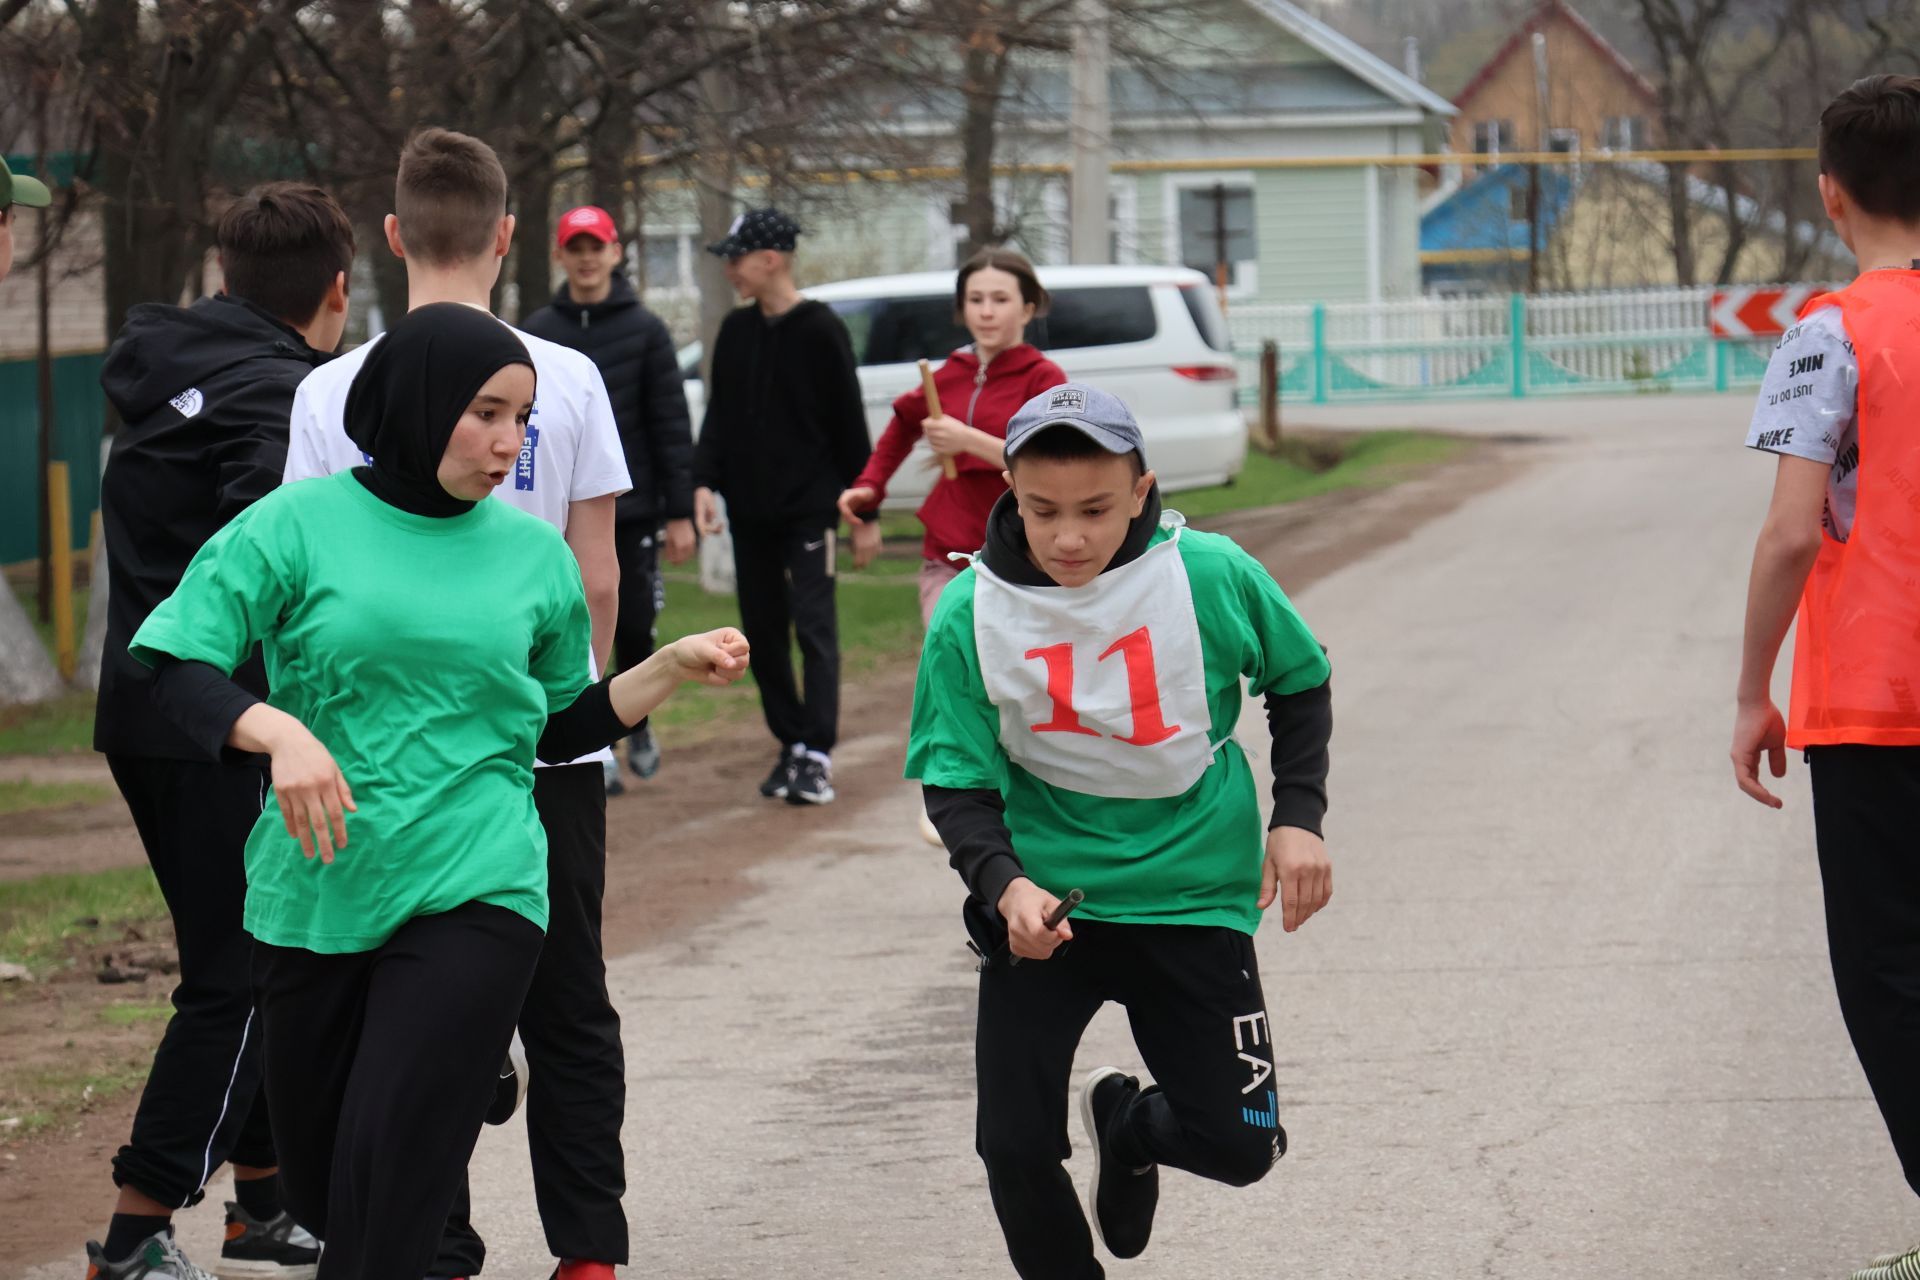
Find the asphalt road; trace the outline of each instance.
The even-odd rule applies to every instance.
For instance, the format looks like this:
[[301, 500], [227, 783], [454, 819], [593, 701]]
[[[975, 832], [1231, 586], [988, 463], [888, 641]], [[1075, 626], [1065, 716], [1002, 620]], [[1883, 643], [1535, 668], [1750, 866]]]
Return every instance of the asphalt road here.
[[[1746, 564], [1772, 467], [1741, 449], [1744, 397], [1473, 404], [1363, 416], [1550, 437], [1522, 476], [1301, 594], [1298, 605], [1334, 655], [1337, 719], [1329, 839], [1337, 874], [1332, 906], [1298, 935], [1259, 938], [1291, 1152], [1263, 1184], [1241, 1192], [1168, 1173], [1152, 1248], [1110, 1274], [1143, 1277], [1840, 1277], [1870, 1254], [1911, 1243], [1920, 1225], [1845, 1039], [1830, 990], [1804, 769], [1792, 762], [1784, 814], [1763, 810], [1734, 791], [1725, 757]], [[958, 883], [915, 834], [915, 794], [905, 785], [883, 802], [805, 826], [807, 848], [760, 873], [760, 888], [687, 941], [613, 962], [612, 981], [627, 1027], [633, 1276], [1010, 1277], [971, 1144], [972, 967], [960, 944]], [[476, 1213], [495, 1247], [487, 1275], [547, 1275], [518, 1126], [486, 1134], [474, 1164]], [[1106, 1011], [1082, 1048], [1082, 1065], [1139, 1066], [1118, 1011]], [[217, 1224], [200, 1212], [182, 1223], [209, 1261]], [[843, 749], [842, 770], [881, 750], [872, 734]]]

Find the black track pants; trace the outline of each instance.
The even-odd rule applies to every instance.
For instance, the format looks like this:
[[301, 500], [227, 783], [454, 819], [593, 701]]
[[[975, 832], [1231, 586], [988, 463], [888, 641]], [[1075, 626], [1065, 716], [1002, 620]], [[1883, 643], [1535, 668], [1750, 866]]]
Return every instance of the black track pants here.
[[1808, 754], [1832, 965], [1841, 1012], [1910, 1187], [1920, 1193], [1920, 915], [1920, 866], [1914, 834], [1915, 815], [1920, 812], [1920, 748], [1846, 746], [1814, 747]]
[[[783, 746], [801, 745], [828, 754], [837, 742], [840, 688], [840, 663], [835, 596], [836, 533], [832, 527], [800, 525], [767, 528], [736, 524], [732, 530], [741, 627], [752, 649], [751, 670], [760, 690], [767, 727]], [[797, 639], [803, 672], [800, 689], [796, 689], [790, 651]]]
[[280, 1183], [285, 1204], [299, 1223], [325, 1242], [319, 1280], [419, 1280], [428, 1273], [494, 1091], [499, 1069], [542, 944], [542, 930], [523, 917], [501, 907], [472, 902], [449, 912], [413, 918], [375, 951], [332, 955], [257, 943], [254, 974], [261, 1017], [267, 1094], [280, 1154]]
[[[530, 1066], [526, 1118], [537, 1207], [550, 1251], [555, 1258], [625, 1264], [628, 1260], [628, 1224], [621, 1203], [626, 1187], [621, 1132], [624, 1118], [625, 1068], [620, 1019], [608, 995], [600, 932], [606, 868], [605, 789], [598, 765], [569, 765], [535, 771], [535, 799], [549, 845], [550, 926], [518, 1024]], [[437, 1257], [427, 1274], [436, 1277], [469, 1277], [481, 1273], [486, 1248], [471, 1219], [464, 1177]]]
[[172, 997], [175, 1011], [158, 1046], [127, 1142], [114, 1159], [114, 1180], [171, 1207], [184, 1208], [198, 1202], [211, 1175], [226, 1161], [268, 1169], [276, 1164], [266, 1105], [260, 1094], [259, 1029], [255, 1018], [250, 969], [253, 942], [243, 927], [245, 842], [261, 811], [268, 778], [258, 767], [110, 754], [109, 767], [131, 813], [174, 924], [181, 971]]
[[1104, 1002], [1122, 1003], [1152, 1084], [1122, 1115], [1123, 1135], [1141, 1164], [1158, 1163], [1239, 1187], [1260, 1180], [1272, 1166], [1280, 1149], [1271, 1041], [1251, 937], [1225, 927], [1110, 924], [1075, 920], [1075, 940], [1051, 959], [1008, 966], [1004, 953], [982, 974], [976, 1052], [978, 1099], [976, 1144], [1015, 1269], [1026, 1280], [1088, 1280], [1103, 1276], [1076, 1190], [1062, 1163], [1070, 1154], [1067, 1121], [1074, 1055], [1084, 1030]]

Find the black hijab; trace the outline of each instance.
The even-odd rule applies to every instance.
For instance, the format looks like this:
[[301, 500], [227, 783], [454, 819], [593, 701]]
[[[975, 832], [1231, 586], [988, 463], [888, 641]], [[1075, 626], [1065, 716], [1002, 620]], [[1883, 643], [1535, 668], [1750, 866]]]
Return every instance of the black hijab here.
[[524, 344], [510, 327], [482, 310], [457, 303], [435, 303], [411, 311], [376, 343], [352, 383], [344, 411], [347, 435], [373, 461], [370, 467], [355, 468], [355, 475], [377, 498], [417, 515], [447, 517], [470, 511], [477, 503], [455, 497], [440, 484], [436, 473], [456, 424], [481, 387], [497, 372], [510, 364], [534, 365]]

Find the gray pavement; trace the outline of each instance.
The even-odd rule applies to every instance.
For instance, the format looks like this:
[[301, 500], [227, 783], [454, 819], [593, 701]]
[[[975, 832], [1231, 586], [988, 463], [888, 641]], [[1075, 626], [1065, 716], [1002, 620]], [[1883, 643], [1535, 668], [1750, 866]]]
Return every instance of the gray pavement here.
[[[1338, 721], [1329, 838], [1337, 875], [1332, 906], [1298, 935], [1263, 930], [1260, 946], [1291, 1152], [1263, 1184], [1239, 1192], [1170, 1172], [1150, 1251], [1115, 1277], [1826, 1277], [1920, 1235], [1917, 1215], [1847, 1045], [1829, 985], [1804, 769], [1793, 761], [1782, 815], [1738, 796], [1724, 758], [1748, 552], [1772, 468], [1738, 447], [1749, 400], [1735, 395], [1373, 409], [1369, 420], [1552, 435], [1522, 477], [1302, 593], [1298, 604], [1334, 655]], [[958, 883], [915, 833], [915, 793], [904, 784], [883, 803], [795, 818], [797, 852], [758, 873], [760, 890], [687, 940], [611, 964], [630, 1052], [628, 1143], [635, 1277], [1008, 1277], [971, 1139], [972, 969], [960, 944]], [[494, 1245], [488, 1275], [546, 1275], [520, 1128], [488, 1132], [476, 1158], [475, 1212]], [[1139, 1066], [1117, 1010], [1105, 1012], [1083, 1046], [1082, 1065]], [[848, 743], [838, 767], [857, 770], [900, 729], [888, 724]], [[215, 1223], [190, 1214], [186, 1238], [211, 1259]]]

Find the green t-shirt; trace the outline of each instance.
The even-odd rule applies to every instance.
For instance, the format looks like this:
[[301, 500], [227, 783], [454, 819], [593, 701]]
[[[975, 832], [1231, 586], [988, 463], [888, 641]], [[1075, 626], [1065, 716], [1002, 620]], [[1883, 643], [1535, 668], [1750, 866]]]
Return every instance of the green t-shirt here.
[[491, 500], [450, 519], [411, 515], [378, 500], [347, 472], [283, 486], [246, 510], [201, 548], [176, 591], [138, 629], [129, 651], [149, 666], [163, 653], [230, 671], [256, 642], [262, 644], [275, 707], [299, 719], [335, 757], [359, 808], [345, 817], [349, 842], [329, 865], [303, 856], [271, 796], [247, 843], [245, 927], [261, 942], [330, 954], [374, 949], [409, 919], [479, 901], [511, 909], [544, 929], [547, 917], [546, 842], [532, 796], [535, 747], [550, 711], [568, 706], [589, 683], [590, 623], [577, 562], [557, 531], [539, 519]]
[[[1001, 735], [1042, 730], [1028, 718], [1014, 724], [989, 695], [976, 628], [976, 597], [983, 588], [978, 567], [965, 571], [944, 590], [934, 614], [919, 667], [906, 774], [930, 786], [1000, 791], [1014, 848], [1029, 878], [1058, 896], [1077, 886], [1087, 895], [1077, 914], [1093, 919], [1131, 923], [1219, 925], [1253, 934], [1261, 918], [1256, 906], [1264, 854], [1263, 822], [1249, 763], [1232, 736], [1244, 706], [1243, 677], [1254, 694], [1298, 692], [1324, 684], [1330, 671], [1324, 652], [1265, 568], [1225, 536], [1183, 529], [1176, 550], [1190, 590], [1204, 672], [1189, 698], [1205, 697], [1208, 744], [1221, 744], [1192, 786], [1163, 798], [1117, 798], [1049, 784], [1011, 757]], [[1076, 728], [1058, 737], [1068, 751], [1099, 736]], [[1084, 645], [1078, 650], [1082, 673], [1108, 657]], [[1164, 605], [1140, 599], [1124, 606], [1151, 620]], [[1183, 682], [1182, 672], [1161, 670], [1157, 677], [1168, 690]], [[1134, 684], [1134, 735], [1142, 735], [1139, 688]], [[1047, 676], [1069, 669], [1056, 652], [1046, 664]], [[1149, 553], [1170, 537], [1162, 528], [1149, 545]], [[1179, 649], [1163, 641], [1161, 662]], [[1065, 588], [1024, 588], [1024, 592], [1067, 592]], [[1058, 607], [1072, 611], [1069, 595], [1059, 595]], [[1036, 647], [1026, 657], [1039, 660], [1046, 648]], [[1105, 635], [1085, 638], [1104, 646]], [[1099, 750], [1125, 751], [1103, 742]]]

